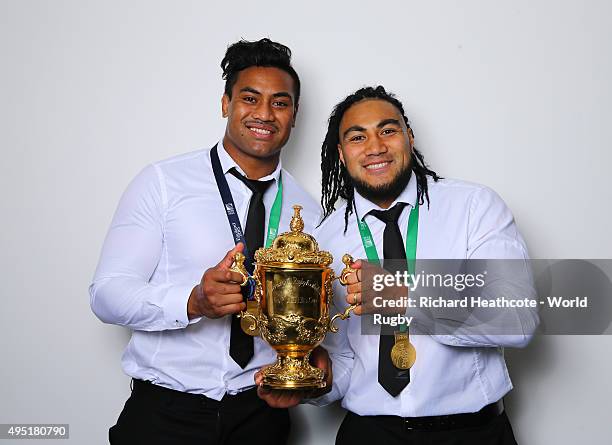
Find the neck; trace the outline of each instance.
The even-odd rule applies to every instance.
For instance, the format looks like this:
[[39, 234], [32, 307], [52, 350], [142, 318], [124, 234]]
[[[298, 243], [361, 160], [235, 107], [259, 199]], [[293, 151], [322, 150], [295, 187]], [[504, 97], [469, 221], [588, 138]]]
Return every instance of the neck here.
[[394, 201], [395, 199], [396, 198], [393, 198], [389, 199], [373, 200], [372, 202], [381, 208], [386, 209], [388, 209]]
[[227, 152], [230, 156], [246, 174], [247, 178], [256, 180], [269, 175], [274, 172], [278, 165], [280, 158], [280, 152], [266, 158], [261, 158], [250, 155], [238, 149], [224, 136], [223, 144]]

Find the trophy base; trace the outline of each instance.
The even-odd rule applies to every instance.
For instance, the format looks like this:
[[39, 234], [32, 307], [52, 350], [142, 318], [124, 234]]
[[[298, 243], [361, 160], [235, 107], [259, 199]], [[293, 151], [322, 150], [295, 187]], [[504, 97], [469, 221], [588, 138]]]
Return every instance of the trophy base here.
[[305, 390], [305, 391], [324, 388], [326, 384], [323, 371], [310, 365], [308, 359], [310, 352], [306, 356], [298, 357], [278, 356], [276, 363], [262, 370], [263, 376], [263, 387], [267, 389], [294, 390]]

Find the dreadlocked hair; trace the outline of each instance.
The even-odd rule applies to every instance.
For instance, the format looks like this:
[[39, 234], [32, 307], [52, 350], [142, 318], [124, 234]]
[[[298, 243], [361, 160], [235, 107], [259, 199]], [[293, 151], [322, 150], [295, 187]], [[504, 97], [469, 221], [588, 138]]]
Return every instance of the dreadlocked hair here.
[[[383, 86], [374, 87], [364, 87], [351, 94], [335, 106], [330, 116], [326, 136], [323, 142], [321, 152], [322, 190], [321, 205], [323, 209], [323, 221], [335, 210], [335, 204], [339, 197], [347, 201], [345, 213], [345, 224], [344, 233], [347, 229], [349, 216], [354, 210], [354, 186], [347, 170], [340, 160], [338, 149], [340, 124], [344, 114], [353, 105], [363, 100], [370, 99], [377, 99], [387, 101], [399, 110], [409, 131], [414, 139], [414, 134], [407, 118], [402, 104], [393, 94], [386, 91]], [[422, 206], [426, 199], [429, 208], [429, 202], [427, 176], [431, 176], [435, 182], [442, 178], [426, 165], [423, 155], [413, 145], [412, 150], [412, 169], [417, 181], [417, 202]]]

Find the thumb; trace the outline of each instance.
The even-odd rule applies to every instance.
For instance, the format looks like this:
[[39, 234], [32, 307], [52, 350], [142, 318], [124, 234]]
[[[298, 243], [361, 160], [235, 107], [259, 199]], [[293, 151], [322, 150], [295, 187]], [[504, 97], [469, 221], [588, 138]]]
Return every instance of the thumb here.
[[311, 361], [312, 365], [316, 367], [321, 369], [327, 366], [328, 360], [328, 355], [327, 351], [323, 348], [319, 346], [319, 347], [315, 348], [311, 354]]
[[218, 267], [222, 269], [227, 270], [232, 266], [236, 253], [242, 252], [244, 248], [244, 244], [240, 242], [235, 247], [228, 251], [222, 260], [218, 263]]

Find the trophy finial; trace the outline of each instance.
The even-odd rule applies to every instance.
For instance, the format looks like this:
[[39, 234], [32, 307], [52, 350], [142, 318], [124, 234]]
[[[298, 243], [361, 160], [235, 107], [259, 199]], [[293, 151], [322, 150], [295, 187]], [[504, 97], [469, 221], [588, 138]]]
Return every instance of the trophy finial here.
[[294, 211], [294, 215], [292, 217], [290, 224], [290, 228], [292, 232], [301, 232], [304, 228], [304, 223], [301, 217], [300, 212], [302, 210], [302, 206], [298, 205], [294, 205], [293, 207]]

